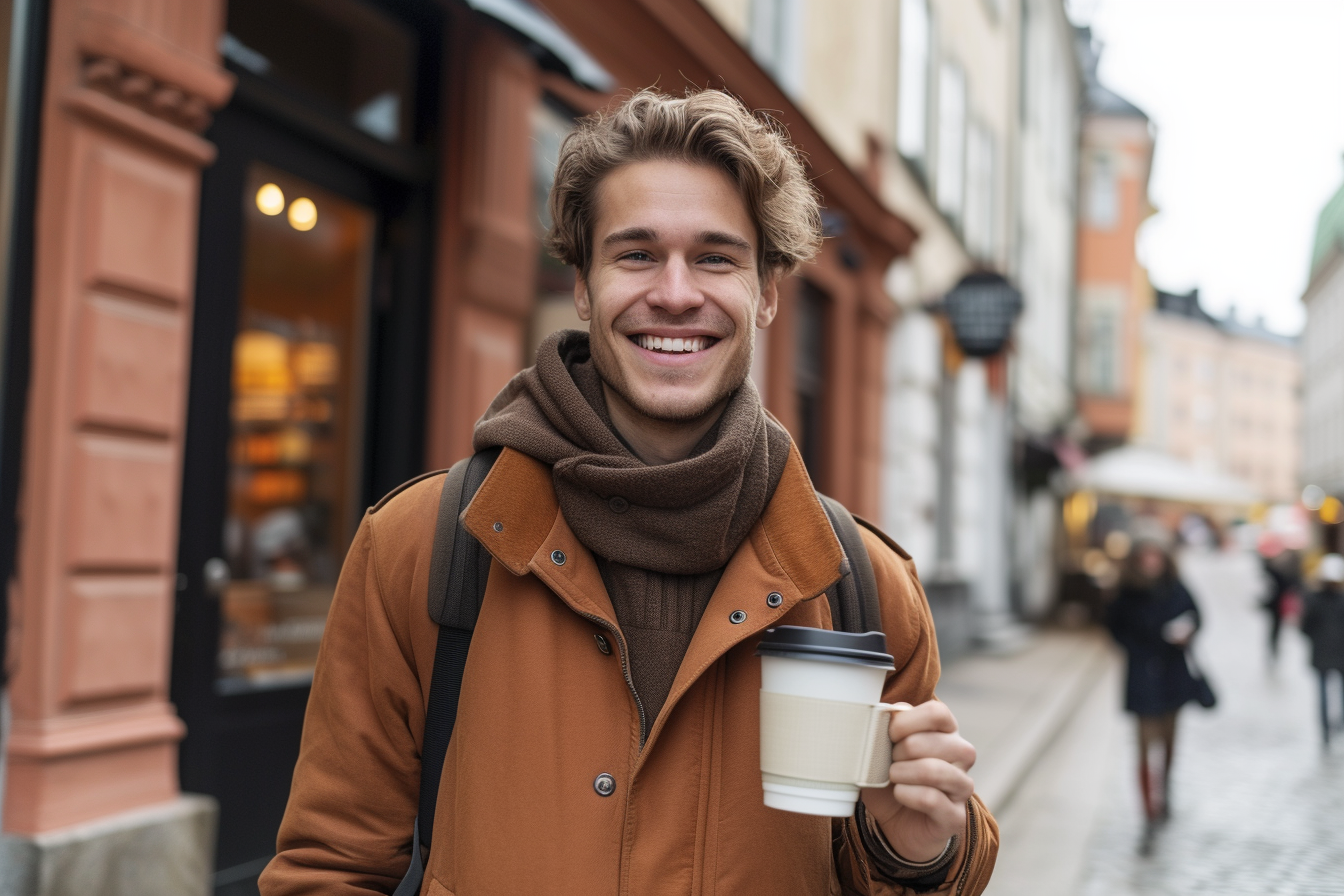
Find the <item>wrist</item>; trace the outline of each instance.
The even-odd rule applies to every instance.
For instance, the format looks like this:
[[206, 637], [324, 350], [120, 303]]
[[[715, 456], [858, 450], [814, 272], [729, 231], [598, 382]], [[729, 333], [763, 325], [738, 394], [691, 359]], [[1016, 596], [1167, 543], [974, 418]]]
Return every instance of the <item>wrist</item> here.
[[911, 836], [910, 832], [898, 829], [895, 824], [887, 825], [875, 823], [878, 831], [897, 858], [912, 866], [924, 866], [935, 867], [945, 859], [948, 851], [952, 848], [955, 837], [935, 837]]

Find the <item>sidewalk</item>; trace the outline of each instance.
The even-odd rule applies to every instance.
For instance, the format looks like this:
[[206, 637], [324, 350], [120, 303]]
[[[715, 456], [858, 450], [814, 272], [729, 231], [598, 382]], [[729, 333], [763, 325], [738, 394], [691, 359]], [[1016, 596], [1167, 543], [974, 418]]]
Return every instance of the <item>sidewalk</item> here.
[[957, 661], [943, 671], [937, 696], [955, 712], [963, 736], [977, 747], [978, 757], [974, 772], [978, 793], [996, 815], [1008, 807], [1023, 780], [1116, 660], [1105, 633], [1092, 629], [1081, 631], [1048, 630], [1037, 633], [1025, 648], [1008, 655], [973, 655]]
[[1120, 735], [1118, 659], [1105, 632], [1091, 629], [1083, 631], [1044, 631], [1036, 634], [1026, 648], [1006, 656], [978, 655], [959, 660], [944, 671], [938, 694], [955, 712], [963, 735], [977, 747], [978, 759], [973, 771], [979, 793], [1000, 823], [1000, 853], [987, 896], [1074, 896], [1084, 875], [1088, 849], [1105, 790], [1111, 754]]

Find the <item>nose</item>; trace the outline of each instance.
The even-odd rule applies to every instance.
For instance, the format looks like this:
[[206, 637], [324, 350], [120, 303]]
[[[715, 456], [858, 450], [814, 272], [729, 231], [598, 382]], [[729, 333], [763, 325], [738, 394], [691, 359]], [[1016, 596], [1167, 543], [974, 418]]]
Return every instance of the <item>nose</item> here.
[[703, 295], [696, 285], [686, 258], [675, 254], [660, 269], [656, 281], [646, 297], [647, 304], [666, 311], [671, 314], [678, 315], [702, 306], [705, 300]]

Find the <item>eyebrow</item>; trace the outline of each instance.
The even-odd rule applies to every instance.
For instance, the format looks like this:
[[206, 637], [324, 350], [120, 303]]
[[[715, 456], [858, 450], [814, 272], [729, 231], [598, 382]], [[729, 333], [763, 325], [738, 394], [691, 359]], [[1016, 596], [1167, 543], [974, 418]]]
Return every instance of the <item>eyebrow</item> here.
[[650, 228], [638, 227], [632, 227], [609, 234], [603, 241], [604, 248], [620, 243], [629, 242], [649, 242], [657, 240], [657, 233]]
[[706, 231], [697, 235], [697, 243], [735, 248], [747, 253], [752, 253], [752, 247], [749, 242], [738, 236], [720, 231]]
[[[749, 253], [753, 250], [751, 244], [739, 236], [719, 231], [704, 231], [696, 235], [696, 243], [734, 248]], [[658, 240], [658, 233], [651, 228], [641, 227], [632, 227], [609, 234], [603, 241], [603, 247], [607, 248], [616, 244], [630, 242], [653, 242]]]

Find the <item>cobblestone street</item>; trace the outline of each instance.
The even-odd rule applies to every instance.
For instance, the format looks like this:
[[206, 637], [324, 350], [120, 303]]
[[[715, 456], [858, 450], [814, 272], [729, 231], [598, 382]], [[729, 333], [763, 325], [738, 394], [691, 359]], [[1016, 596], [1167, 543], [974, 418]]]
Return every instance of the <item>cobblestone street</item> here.
[[1182, 571], [1204, 614], [1204, 629], [1198, 642], [1199, 657], [1221, 700], [1212, 713], [1191, 705], [1181, 713], [1172, 790], [1172, 820], [1161, 829], [1150, 857], [1139, 856], [1142, 822], [1136, 783], [1133, 726], [1128, 719], [1118, 728], [1122, 739], [1118, 749], [1096, 749], [1109, 766], [1079, 891], [1084, 896], [1193, 896], [1197, 894], [1300, 894], [1304, 896], [1344, 895], [1344, 736], [1337, 736], [1329, 752], [1322, 750], [1317, 719], [1315, 674], [1308, 666], [1304, 640], [1295, 628], [1284, 628], [1277, 668], [1267, 662], [1265, 614], [1258, 609], [1259, 575], [1254, 557], [1207, 553], [1186, 556]]

